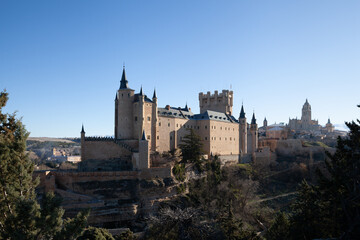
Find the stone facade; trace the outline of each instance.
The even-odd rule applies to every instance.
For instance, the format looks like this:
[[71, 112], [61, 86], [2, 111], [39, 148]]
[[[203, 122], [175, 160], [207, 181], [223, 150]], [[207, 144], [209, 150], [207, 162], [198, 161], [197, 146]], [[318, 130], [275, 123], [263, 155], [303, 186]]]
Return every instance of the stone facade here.
[[151, 99], [144, 94], [142, 88], [138, 94], [129, 87], [124, 67], [120, 83], [120, 87], [115, 96], [115, 119], [114, 138], [87, 138], [83, 128], [81, 133], [82, 155], [82, 167], [86, 170], [94, 170], [95, 165], [87, 164], [96, 161], [103, 161], [112, 159], [129, 163], [116, 165], [127, 168], [130, 163], [133, 169], [138, 170], [150, 168], [149, 153], [164, 152], [177, 149], [182, 142], [183, 137], [189, 133], [188, 129], [192, 129], [202, 138], [205, 154], [210, 155], [240, 155], [257, 152], [258, 144], [258, 128], [254, 113], [252, 119], [251, 124], [247, 124], [243, 105], [238, 120], [232, 115], [233, 99], [233, 91], [223, 90], [220, 94], [216, 90], [214, 94], [209, 93], [199, 93], [200, 114], [193, 114], [186, 104], [185, 108], [167, 106], [163, 108], [157, 107], [157, 99], [155, 90]]
[[289, 119], [289, 122], [288, 127], [291, 131], [304, 132], [315, 132], [330, 133], [334, 131], [334, 127], [331, 123], [329, 118], [328, 122], [325, 127], [323, 127], [319, 124], [317, 120], [312, 120], [312, 115], [311, 106], [306, 98], [306, 101], [303, 106], [302, 109], [302, 115], [300, 120], [296, 118], [297, 119]]

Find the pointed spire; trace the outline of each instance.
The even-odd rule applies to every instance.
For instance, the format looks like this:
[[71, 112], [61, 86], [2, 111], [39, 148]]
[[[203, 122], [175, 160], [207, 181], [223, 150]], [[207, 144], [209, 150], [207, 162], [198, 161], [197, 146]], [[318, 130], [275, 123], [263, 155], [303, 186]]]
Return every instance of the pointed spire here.
[[122, 76], [120, 84], [120, 89], [128, 89], [128, 82], [126, 76], [125, 70], [125, 66], [124, 64], [123, 69]]
[[143, 130], [142, 137], [141, 141], [142, 140], [146, 140], [145, 134], [145, 130]]
[[81, 133], [85, 133], [84, 129], [84, 125], [82, 123], [82, 128]]
[[142, 96], [143, 95], [142, 86], [141, 87], [139, 95]]
[[116, 93], [115, 101], [119, 100], [118, 99], [118, 94]]
[[242, 105], [240, 114], [240, 118], [245, 118], [245, 114], [243, 106], [243, 103]]
[[188, 111], [188, 109], [189, 111], [188, 106], [186, 101], [185, 110]]
[[251, 124], [256, 124], [255, 114], [253, 111], [252, 121], [251, 119]]
[[156, 98], [157, 98], [156, 93], [156, 89], [154, 87], [153, 99]]
[[330, 118], [328, 118], [328, 124], [332, 123], [330, 122]]

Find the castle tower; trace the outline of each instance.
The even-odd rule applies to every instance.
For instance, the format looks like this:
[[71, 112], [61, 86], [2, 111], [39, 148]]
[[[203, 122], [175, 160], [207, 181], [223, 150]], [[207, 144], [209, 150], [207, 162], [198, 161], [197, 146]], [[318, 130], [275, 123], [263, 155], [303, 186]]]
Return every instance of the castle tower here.
[[268, 124], [266, 117], [265, 117], [263, 122], [263, 126], [265, 129], [265, 131]]
[[84, 127], [82, 124], [81, 137], [81, 159], [82, 161], [85, 160], [85, 134]]
[[251, 142], [251, 152], [253, 153], [257, 150], [258, 146], [258, 127], [256, 123], [255, 115], [253, 112], [253, 114], [250, 126]]
[[115, 139], [133, 139], [133, 108], [134, 90], [128, 87], [128, 83], [125, 72], [125, 65], [123, 68], [122, 77], [120, 83], [120, 87], [116, 94], [115, 101]]
[[306, 128], [310, 127], [311, 121], [311, 105], [309, 104], [307, 98], [306, 101], [303, 106], [302, 110], [302, 114], [301, 121], [304, 129], [304, 127]]
[[232, 115], [233, 100], [233, 91], [226, 90], [222, 90], [222, 93], [219, 94], [216, 90], [213, 95], [209, 92], [208, 91], [205, 95], [203, 92], [199, 93], [199, 97], [200, 113], [204, 113], [205, 111], [210, 110], [225, 113], [229, 115]]
[[144, 111], [145, 95], [143, 94], [142, 85], [140, 91], [140, 92], [138, 96], [139, 103], [138, 108], [134, 111], [137, 111], [138, 119], [139, 123], [139, 127], [135, 128], [138, 131], [136, 132], [135, 133], [135, 137], [140, 140], [141, 140], [143, 136], [142, 136], [145, 131], [144, 132], [144, 128], [145, 116]]
[[156, 91], [154, 88], [153, 98], [152, 96], [153, 105], [152, 103], [152, 108], [151, 131], [151, 151], [156, 151], [157, 141], [157, 121], [158, 117], [157, 108], [157, 100]]
[[239, 118], [239, 146], [239, 152], [242, 154], [247, 154], [247, 123], [243, 106], [242, 104], [240, 115]]
[[149, 142], [146, 138], [145, 131], [143, 131], [142, 136], [139, 142], [139, 169], [146, 169], [150, 168], [150, 164], [149, 147]]

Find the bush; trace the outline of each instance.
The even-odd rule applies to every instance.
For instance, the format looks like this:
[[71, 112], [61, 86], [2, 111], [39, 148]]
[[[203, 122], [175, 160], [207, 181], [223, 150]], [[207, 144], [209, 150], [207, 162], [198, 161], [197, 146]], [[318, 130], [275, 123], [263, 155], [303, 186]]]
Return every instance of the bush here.
[[182, 182], [184, 181], [186, 177], [185, 174], [185, 164], [183, 163], [178, 163], [173, 167], [173, 171], [172, 169], [174, 175], [176, 179], [177, 180]]

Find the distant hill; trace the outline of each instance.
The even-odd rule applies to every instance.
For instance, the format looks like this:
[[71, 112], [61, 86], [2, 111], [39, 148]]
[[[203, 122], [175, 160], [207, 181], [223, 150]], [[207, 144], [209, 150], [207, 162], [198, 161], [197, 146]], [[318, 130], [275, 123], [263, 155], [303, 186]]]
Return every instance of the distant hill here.
[[48, 142], [57, 142], [72, 143], [79, 142], [75, 140], [77, 139], [70, 140], [72, 139], [58, 138], [42, 137], [28, 137], [27, 141], [28, 140], [31, 141]]

